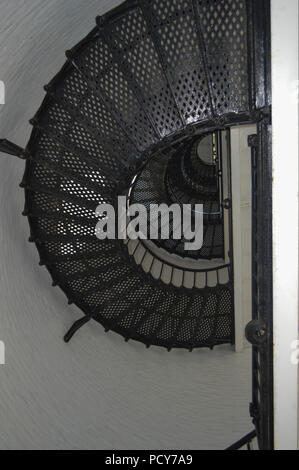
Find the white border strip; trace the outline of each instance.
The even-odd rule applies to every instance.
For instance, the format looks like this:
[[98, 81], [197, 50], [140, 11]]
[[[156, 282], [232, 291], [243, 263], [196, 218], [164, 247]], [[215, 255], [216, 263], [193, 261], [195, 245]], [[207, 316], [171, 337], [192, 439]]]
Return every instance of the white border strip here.
[[299, 68], [298, 59], [298, 0], [271, 0], [272, 15], [272, 80], [273, 102], [273, 260], [274, 327], [274, 418], [275, 448], [279, 450], [296, 450], [298, 445], [298, 365], [292, 364], [291, 359], [291, 345], [298, 337], [298, 179], [298, 92], [298, 72]]
[[231, 165], [232, 197], [233, 204], [232, 208], [233, 214], [233, 228], [234, 264], [234, 296], [235, 318], [235, 352], [242, 352], [244, 345], [243, 337], [244, 335], [244, 326], [242, 304], [242, 247], [241, 224], [241, 216], [240, 203], [241, 199], [240, 162], [240, 134], [238, 126], [231, 129]]

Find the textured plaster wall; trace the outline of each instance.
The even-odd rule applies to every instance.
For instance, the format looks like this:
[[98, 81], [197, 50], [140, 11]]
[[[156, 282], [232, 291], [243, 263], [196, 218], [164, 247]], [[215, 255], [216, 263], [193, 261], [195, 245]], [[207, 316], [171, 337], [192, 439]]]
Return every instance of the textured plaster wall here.
[[231, 133], [232, 173], [233, 222], [234, 260], [235, 284], [236, 338], [236, 344], [238, 351], [244, 347], [251, 347], [245, 337], [245, 327], [250, 322], [252, 315], [251, 286], [251, 213], [252, 209], [251, 204], [251, 151], [248, 145], [248, 136], [257, 133], [256, 125], [245, 125], [232, 128]]
[[[134, 343], [126, 344], [115, 334], [105, 335], [99, 325], [91, 323], [84, 327], [68, 346], [63, 343], [62, 336], [73, 321], [82, 315], [75, 307], [68, 307], [64, 296], [59, 290], [50, 287], [50, 278], [45, 269], [38, 266], [38, 258], [35, 247], [27, 243], [28, 235], [27, 221], [20, 216], [23, 206], [23, 191], [18, 188], [24, 167], [22, 162], [0, 154], [0, 340], [5, 343], [6, 365], [0, 365], [0, 449], [110, 449], [143, 448], [222, 449], [252, 429], [247, 411], [250, 398], [250, 359], [248, 350], [237, 355], [228, 347], [220, 347], [214, 351], [200, 350], [192, 354], [182, 351], [168, 353], [158, 348], [147, 350], [141, 345]], [[72, 46], [94, 26], [94, 16], [116, 5], [118, 1], [90, 0], [0, 0], [0, 79], [6, 84], [6, 105], [0, 105], [0, 136], [8, 138], [24, 147], [31, 130], [27, 122], [34, 114], [44, 95], [42, 88], [64, 63], [64, 51]]]

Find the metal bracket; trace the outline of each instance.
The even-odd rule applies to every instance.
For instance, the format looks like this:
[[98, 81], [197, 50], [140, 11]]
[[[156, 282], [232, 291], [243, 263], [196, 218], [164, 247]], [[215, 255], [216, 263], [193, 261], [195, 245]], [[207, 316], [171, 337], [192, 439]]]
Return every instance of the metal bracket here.
[[257, 437], [256, 431], [255, 430], [245, 436], [234, 444], [225, 450], [228, 451], [234, 451], [242, 449], [245, 446], [247, 446], [247, 450], [252, 450], [251, 445], [252, 441]]
[[223, 200], [221, 204], [223, 209], [229, 210], [232, 207], [231, 200], [227, 198], [228, 199]]
[[252, 134], [248, 136], [248, 146], [252, 148], [252, 147], [257, 148], [258, 144], [258, 138], [257, 134]]
[[245, 331], [245, 335], [247, 340], [253, 345], [258, 346], [264, 344], [267, 338], [267, 327], [265, 323], [263, 321], [259, 320], [254, 320], [247, 324]]
[[257, 407], [254, 403], [250, 403], [249, 408], [250, 417], [253, 419], [253, 424], [254, 424], [258, 421], [259, 417], [259, 411]]
[[26, 151], [22, 148], [8, 140], [4, 139], [0, 139], [0, 151], [7, 154], [15, 156], [21, 159], [26, 159]]
[[64, 337], [64, 339], [65, 343], [69, 343], [72, 338], [79, 329], [91, 320], [91, 317], [86, 315], [86, 316], [75, 322], [68, 332], [66, 334]]

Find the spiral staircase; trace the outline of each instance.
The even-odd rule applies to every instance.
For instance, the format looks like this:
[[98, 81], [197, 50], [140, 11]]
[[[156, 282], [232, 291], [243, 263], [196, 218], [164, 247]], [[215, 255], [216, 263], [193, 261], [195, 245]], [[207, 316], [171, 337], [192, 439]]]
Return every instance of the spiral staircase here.
[[[25, 214], [30, 224], [30, 241], [36, 243], [40, 256], [40, 264], [47, 267], [54, 281], [65, 293], [69, 302], [77, 305], [84, 313], [83, 319], [75, 323], [64, 339], [68, 342], [78, 328], [91, 319], [100, 322], [107, 332], [111, 330], [122, 335], [126, 341], [133, 339], [145, 344], [162, 346], [168, 349], [208, 347], [234, 342], [234, 304], [232, 259], [225, 251], [224, 213], [225, 207], [222, 195], [221, 155], [215, 144], [216, 133], [233, 125], [257, 121], [261, 116], [259, 103], [254, 99], [252, 81], [250, 77], [252, 38], [250, 34], [251, 3], [244, 0], [129, 0], [97, 20], [97, 25], [83, 40], [67, 53], [67, 60], [62, 69], [45, 88], [46, 96], [35, 117], [30, 121], [33, 126], [31, 138], [25, 150], [5, 140], [1, 141], [0, 150], [26, 159], [26, 169], [21, 185], [25, 190]], [[170, 220], [170, 238], [154, 240], [98, 240], [94, 234], [97, 222], [96, 209], [100, 203], [112, 204], [117, 212], [117, 197], [126, 196], [128, 204], [143, 203], [149, 210], [150, 204], [203, 204], [204, 236], [203, 247], [194, 251], [184, 251], [184, 239], [174, 240], [172, 235], [176, 221]], [[204, 141], [209, 142], [212, 150], [208, 155], [200, 147]]]

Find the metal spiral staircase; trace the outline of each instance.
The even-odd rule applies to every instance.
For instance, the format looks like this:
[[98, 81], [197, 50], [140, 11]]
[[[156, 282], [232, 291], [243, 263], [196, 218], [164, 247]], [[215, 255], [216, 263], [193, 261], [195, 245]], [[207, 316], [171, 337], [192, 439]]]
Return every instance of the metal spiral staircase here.
[[[220, 130], [238, 124], [257, 121], [263, 117], [263, 104], [253, 82], [255, 71], [252, 57], [255, 41], [252, 24], [254, 15], [252, 2], [240, 0], [129, 0], [97, 20], [97, 25], [83, 40], [67, 53], [67, 61], [62, 69], [45, 88], [47, 94], [37, 114], [31, 121], [33, 132], [25, 150], [5, 140], [1, 140], [1, 150], [28, 160], [21, 187], [25, 189], [25, 214], [28, 218], [31, 232], [30, 241], [36, 243], [41, 258], [40, 263], [48, 268], [55, 285], [59, 285], [71, 303], [75, 303], [85, 314], [84, 318], [75, 324], [65, 338], [67, 342], [81, 325], [92, 319], [101, 323], [107, 331], [112, 330], [130, 339], [168, 348], [186, 348], [209, 347], [234, 341], [234, 317], [232, 251], [225, 253], [224, 209], [230, 210], [229, 202], [222, 201], [221, 156], [214, 145], [214, 157], [200, 153], [200, 143], [205, 139], [213, 139]], [[117, 209], [118, 195], [125, 195], [129, 203], [157, 204], [164, 203], [202, 203], [204, 210], [204, 242], [200, 251], [184, 252], [184, 239], [132, 240], [99, 240], [95, 237], [96, 209], [99, 203], [110, 203]], [[170, 225], [173, 232], [175, 220]]]
[[[256, 430], [233, 445], [233, 450], [250, 443], [257, 433], [260, 449], [273, 449], [272, 307], [271, 196], [271, 88], [270, 65], [270, 0], [127, 0], [117, 8], [97, 19], [96, 27], [67, 54], [67, 62], [46, 87], [46, 96], [36, 116], [30, 121], [34, 128], [26, 149], [4, 139], [0, 140], [0, 151], [26, 160], [26, 169], [21, 186], [25, 191], [24, 215], [28, 217], [30, 228], [30, 241], [36, 244], [40, 257], [40, 264], [47, 267], [53, 280], [65, 293], [70, 304], [74, 302], [84, 313], [84, 317], [75, 323], [65, 337], [67, 343], [78, 329], [92, 319], [129, 340], [133, 339], [150, 346], [193, 349], [234, 342], [234, 296], [231, 189], [230, 184], [230, 127], [247, 123], [257, 123], [257, 134], [250, 137], [249, 142], [252, 152], [252, 283], [253, 321], [247, 327], [247, 336], [253, 345], [253, 400], [250, 411]], [[152, 204], [189, 204], [192, 210], [196, 204], [202, 204], [204, 233], [202, 248], [192, 251], [184, 249], [185, 238], [175, 239], [176, 218], [170, 218], [169, 238], [162, 237], [163, 223], [159, 223], [160, 235], [157, 239], [98, 240], [96, 236], [97, 208], [100, 203], [110, 203], [118, 210], [118, 196], [126, 197], [127, 205], [143, 203], [148, 211]], [[227, 138], [226, 153], [222, 148], [224, 132]], [[210, 142], [210, 152], [204, 151], [203, 142]]]

